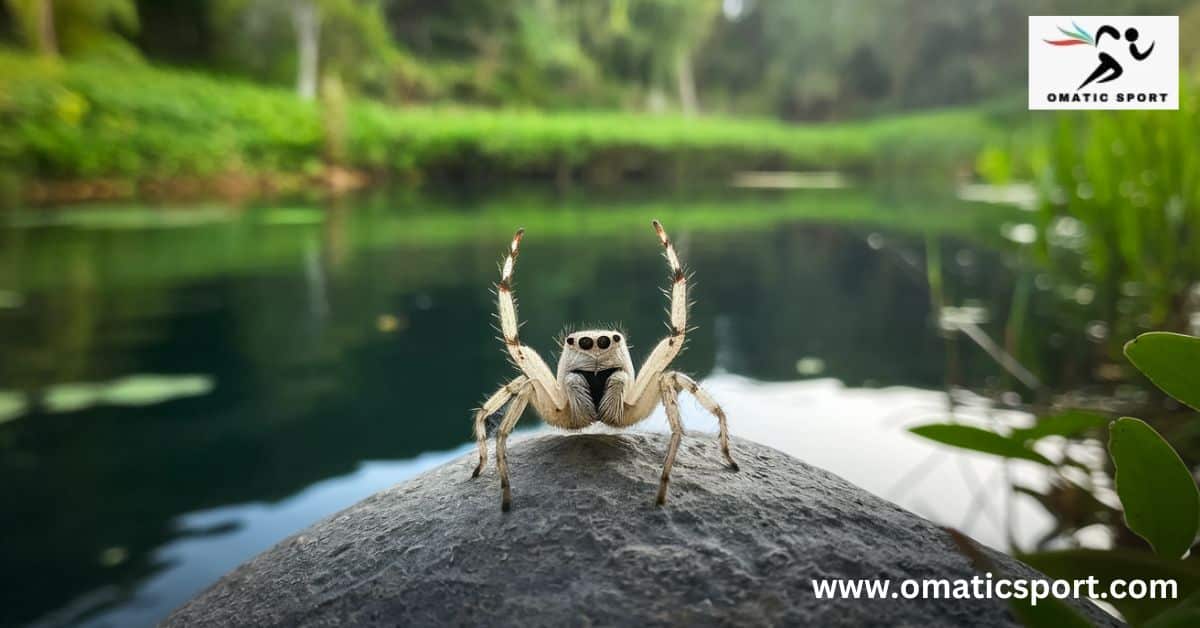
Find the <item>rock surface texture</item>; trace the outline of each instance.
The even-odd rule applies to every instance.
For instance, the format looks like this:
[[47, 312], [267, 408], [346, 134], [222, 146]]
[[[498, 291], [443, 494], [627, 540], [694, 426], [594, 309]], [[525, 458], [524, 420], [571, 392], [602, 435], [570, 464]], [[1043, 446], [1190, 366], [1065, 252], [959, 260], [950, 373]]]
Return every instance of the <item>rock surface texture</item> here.
[[[714, 438], [685, 437], [674, 468], [666, 507], [653, 504], [668, 438], [659, 434], [540, 436], [509, 446], [513, 491], [513, 511], [502, 514], [494, 461], [480, 478], [471, 480], [474, 452], [371, 497], [286, 540], [225, 576], [165, 620], [168, 626], [386, 626], [488, 625], [539, 626], [646, 625], [979, 626], [1018, 625], [1001, 600], [817, 600], [810, 580], [822, 578], [888, 578], [897, 588], [903, 579], [964, 578], [978, 575], [944, 530], [829, 473], [767, 447], [738, 439], [733, 444], [740, 473], [722, 466]], [[987, 552], [1006, 577], [1040, 578], [1035, 570], [997, 552]], [[1119, 625], [1096, 607], [1082, 602], [1078, 607], [1096, 625]]]

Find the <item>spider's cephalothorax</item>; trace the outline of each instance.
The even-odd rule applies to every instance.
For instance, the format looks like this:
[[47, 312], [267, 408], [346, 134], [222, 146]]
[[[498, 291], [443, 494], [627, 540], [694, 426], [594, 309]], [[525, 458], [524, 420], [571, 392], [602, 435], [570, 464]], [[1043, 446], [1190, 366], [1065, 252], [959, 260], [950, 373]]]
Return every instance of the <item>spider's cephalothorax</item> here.
[[561, 383], [573, 415], [588, 422], [598, 421], [619, 427], [623, 413], [623, 393], [625, 388], [633, 379], [634, 369], [626, 341], [620, 331], [608, 330], [586, 330], [564, 334], [556, 380]]
[[658, 220], [652, 223], [663, 246], [671, 272], [669, 335], [655, 346], [640, 370], [635, 372], [624, 333], [612, 330], [583, 330], [563, 334], [557, 374], [552, 373], [542, 357], [519, 341], [515, 301], [512, 292], [512, 277], [523, 231], [518, 229], [505, 256], [497, 289], [499, 315], [505, 347], [521, 374], [488, 398], [475, 414], [474, 428], [479, 450], [479, 462], [472, 476], [479, 477], [487, 458], [486, 429], [488, 416], [505, 409], [496, 436], [497, 462], [502, 488], [502, 509], [508, 511], [511, 499], [506, 452], [506, 439], [529, 403], [548, 424], [567, 429], [580, 429], [597, 421], [618, 428], [631, 426], [648, 417], [661, 401], [672, 432], [657, 495], [657, 504], [664, 504], [671, 469], [683, 432], [678, 403], [678, 392], [687, 390], [718, 419], [720, 450], [731, 469], [739, 468], [730, 456], [726, 415], [708, 393], [686, 374], [665, 370], [682, 349], [687, 330], [687, 279], [673, 246]]

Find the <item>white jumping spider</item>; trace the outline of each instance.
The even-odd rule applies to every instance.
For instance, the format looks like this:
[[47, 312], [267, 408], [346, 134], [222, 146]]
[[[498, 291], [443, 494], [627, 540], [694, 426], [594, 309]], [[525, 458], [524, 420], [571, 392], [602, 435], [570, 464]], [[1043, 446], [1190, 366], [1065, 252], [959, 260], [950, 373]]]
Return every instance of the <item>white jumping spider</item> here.
[[739, 469], [730, 455], [726, 417], [719, 405], [693, 379], [680, 372], [666, 370], [683, 346], [687, 329], [687, 277], [661, 224], [656, 219], [652, 223], [665, 250], [672, 277], [670, 293], [670, 335], [662, 339], [653, 349], [642, 368], [635, 372], [628, 348], [628, 339], [613, 330], [579, 330], [564, 335], [556, 376], [536, 351], [520, 343], [512, 283], [514, 268], [524, 230], [517, 230], [504, 260], [497, 289], [499, 315], [505, 348], [521, 374], [498, 390], [475, 413], [474, 427], [480, 458], [472, 477], [479, 477], [487, 457], [487, 418], [507, 406], [496, 433], [497, 461], [502, 491], [502, 511], [510, 508], [511, 498], [505, 441], [529, 403], [548, 424], [565, 429], [581, 429], [597, 421], [618, 428], [629, 427], [645, 419], [662, 402], [671, 428], [671, 437], [655, 503], [664, 504], [671, 470], [683, 432], [678, 403], [678, 392], [687, 390], [718, 419], [720, 451], [731, 469]]

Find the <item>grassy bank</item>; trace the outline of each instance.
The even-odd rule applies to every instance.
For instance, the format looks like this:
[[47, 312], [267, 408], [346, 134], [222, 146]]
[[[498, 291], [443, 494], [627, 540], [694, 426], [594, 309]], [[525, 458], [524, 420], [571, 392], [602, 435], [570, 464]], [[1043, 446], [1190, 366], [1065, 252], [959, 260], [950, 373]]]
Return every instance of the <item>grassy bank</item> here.
[[83, 63], [49, 62], [10, 52], [0, 52], [0, 167], [10, 184], [53, 183], [100, 181], [79, 195], [116, 197], [132, 195], [146, 187], [181, 182], [204, 188], [213, 180], [234, 182], [257, 178], [309, 182], [326, 178], [332, 166], [374, 177], [527, 176], [604, 181], [634, 178], [675, 180], [754, 168], [783, 168], [951, 172], [970, 165], [981, 145], [999, 132], [995, 123], [978, 110], [948, 110], [854, 123], [800, 126], [767, 121], [589, 112], [560, 113], [450, 108], [393, 108], [374, 103], [335, 98], [322, 105], [300, 101], [289, 91], [176, 70]]

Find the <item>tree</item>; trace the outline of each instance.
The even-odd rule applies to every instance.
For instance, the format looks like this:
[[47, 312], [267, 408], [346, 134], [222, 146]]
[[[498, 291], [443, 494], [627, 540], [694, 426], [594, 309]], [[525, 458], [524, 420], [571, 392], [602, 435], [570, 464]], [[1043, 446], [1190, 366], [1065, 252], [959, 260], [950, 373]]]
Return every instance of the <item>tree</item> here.
[[57, 56], [59, 52], [54, 22], [54, 12], [52, 0], [6, 0], [9, 8], [14, 17], [21, 35], [28, 45], [37, 50], [42, 54], [50, 56]]
[[699, 111], [695, 73], [693, 69], [695, 54], [712, 32], [715, 19], [719, 14], [721, 3], [713, 0], [675, 0], [666, 4], [675, 21], [676, 28], [670, 31], [669, 45], [673, 46], [672, 54], [675, 66], [674, 70], [680, 107], [685, 114], [691, 115]]
[[644, 68], [642, 80], [651, 91], [661, 90], [675, 93], [681, 110], [688, 115], [699, 111], [699, 100], [694, 65], [697, 53], [710, 35], [722, 4], [716, 0], [612, 0], [609, 4], [610, 17], [606, 22], [612, 34], [605, 38], [609, 41], [609, 54], [633, 56], [635, 65]]
[[391, 74], [399, 64], [400, 56], [384, 23], [381, 0], [221, 0], [215, 4], [212, 16], [215, 28], [224, 38], [222, 51], [229, 66], [271, 80], [293, 80], [299, 95], [307, 99], [314, 98], [325, 73], [337, 74], [352, 89], [386, 97], [390, 89]]
[[296, 34], [298, 62], [297, 87], [298, 94], [302, 99], [309, 100], [315, 99], [319, 77], [319, 56], [321, 16], [314, 0], [295, 0], [292, 12], [292, 17]]
[[71, 54], [113, 53], [126, 57], [136, 56], [136, 51], [119, 32], [134, 33], [140, 27], [135, 0], [7, 0], [7, 4], [14, 17], [22, 38], [29, 46], [46, 55]]

